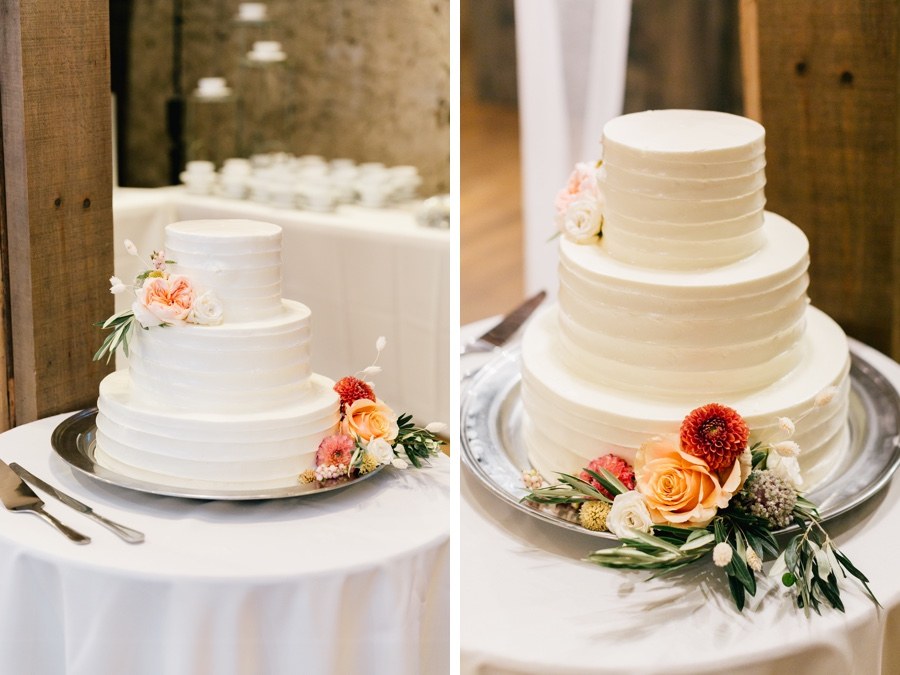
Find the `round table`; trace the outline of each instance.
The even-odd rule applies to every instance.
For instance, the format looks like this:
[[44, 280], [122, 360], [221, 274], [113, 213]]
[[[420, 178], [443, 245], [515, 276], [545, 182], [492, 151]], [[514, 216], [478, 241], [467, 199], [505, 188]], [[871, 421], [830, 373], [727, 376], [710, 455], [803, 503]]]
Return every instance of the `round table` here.
[[[606, 569], [583, 561], [585, 554], [613, 542], [556, 527], [516, 510], [488, 492], [468, 469], [461, 473], [461, 673], [477, 675], [606, 673], [696, 675], [727, 672], [731, 675], [819, 675], [826, 673], [865, 675], [900, 672], [900, 576], [897, 571], [900, 549], [900, 480], [893, 480], [889, 487], [848, 515], [829, 522], [828, 528], [840, 547], [867, 576], [884, 609], [877, 611], [852, 580], [844, 585], [845, 614], [826, 608], [807, 619], [775, 582], [767, 580], [741, 614], [733, 607], [724, 577], [708, 563], [682, 574], [649, 581], [649, 573]], [[860, 346], [860, 353], [900, 388], [900, 365], [868, 347]], [[470, 337], [479, 331], [463, 329]]]
[[449, 460], [442, 454], [427, 469], [399, 471], [389, 466], [376, 475], [347, 489], [291, 499], [245, 502], [187, 500], [135, 492], [97, 482], [73, 470], [51, 450], [50, 433], [66, 414], [19, 427], [0, 435], [0, 458], [9, 463], [16, 461], [51, 484], [94, 507], [97, 513], [146, 533], [146, 543], [129, 546], [106, 529], [38, 491], [52, 514], [93, 539], [89, 545], [77, 546], [34, 515], [0, 512], [0, 672], [36, 675], [244, 675], [280, 675], [284, 673], [447, 673], [449, 661]]

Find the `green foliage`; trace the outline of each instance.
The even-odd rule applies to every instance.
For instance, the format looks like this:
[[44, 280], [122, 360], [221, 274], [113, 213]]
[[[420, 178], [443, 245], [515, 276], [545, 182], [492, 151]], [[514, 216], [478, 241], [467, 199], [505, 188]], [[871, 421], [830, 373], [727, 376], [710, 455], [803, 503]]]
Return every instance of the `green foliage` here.
[[412, 421], [412, 415], [402, 414], [397, 420], [399, 431], [393, 445], [396, 453], [397, 445], [403, 445], [406, 457], [414, 467], [419, 468], [431, 458], [439, 453], [444, 445], [443, 441], [427, 430], [416, 426]]
[[132, 309], [111, 316], [106, 321], [95, 324], [105, 330], [111, 330], [93, 357], [94, 362], [105, 357], [108, 364], [119, 346], [123, 347], [123, 352], [127, 356], [129, 352], [129, 339], [136, 321]]

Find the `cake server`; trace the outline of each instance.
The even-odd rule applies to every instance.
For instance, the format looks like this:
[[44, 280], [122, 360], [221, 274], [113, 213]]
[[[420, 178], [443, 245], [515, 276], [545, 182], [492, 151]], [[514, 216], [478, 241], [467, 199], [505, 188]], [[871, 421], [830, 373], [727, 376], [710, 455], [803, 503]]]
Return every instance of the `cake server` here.
[[0, 460], [0, 499], [7, 510], [18, 513], [25, 512], [34, 513], [47, 521], [71, 540], [79, 544], [86, 544], [90, 542], [90, 538], [65, 525], [54, 516], [43, 509], [44, 503], [24, 481], [5, 463]]
[[17, 463], [12, 463], [9, 467], [22, 479], [26, 480], [64, 504], [96, 521], [117, 535], [126, 542], [134, 544], [144, 542], [145, 538], [143, 533], [110, 520], [94, 512], [91, 507], [63, 492], [33, 474]]
[[527, 320], [546, 297], [546, 291], [542, 290], [522, 303], [508, 314], [498, 323], [484, 334], [467, 344], [461, 352], [460, 356], [473, 352], [491, 351], [505, 344]]

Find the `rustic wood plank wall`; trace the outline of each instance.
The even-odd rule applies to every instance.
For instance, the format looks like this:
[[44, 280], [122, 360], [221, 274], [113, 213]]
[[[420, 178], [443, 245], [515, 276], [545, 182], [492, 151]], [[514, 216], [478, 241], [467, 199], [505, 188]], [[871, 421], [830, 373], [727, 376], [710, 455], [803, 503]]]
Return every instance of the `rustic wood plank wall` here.
[[111, 131], [107, 2], [99, 0], [5, 0], [0, 6], [0, 102], [2, 113], [5, 214], [2, 223], [8, 243], [8, 267], [16, 425], [56, 413], [93, 405], [99, 381], [109, 368], [90, 360], [102, 338], [92, 323], [109, 315], [114, 308], [107, 281], [113, 269]]
[[811, 243], [811, 297], [814, 303], [835, 318], [849, 334], [900, 358], [900, 210], [898, 133], [900, 72], [900, 5], [894, 0], [741, 0], [746, 110], [767, 128], [767, 207], [796, 222], [807, 234]]

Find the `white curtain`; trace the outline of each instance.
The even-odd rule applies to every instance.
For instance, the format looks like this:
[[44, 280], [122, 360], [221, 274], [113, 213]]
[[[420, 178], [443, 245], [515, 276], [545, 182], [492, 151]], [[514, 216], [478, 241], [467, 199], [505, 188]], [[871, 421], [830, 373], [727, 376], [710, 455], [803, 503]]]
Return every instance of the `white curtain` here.
[[525, 288], [529, 294], [541, 289], [555, 295], [557, 283], [555, 244], [548, 241], [554, 232], [554, 197], [576, 162], [597, 159], [602, 128], [606, 121], [622, 113], [632, 0], [516, 0], [516, 27], [521, 146], [525, 257]]

